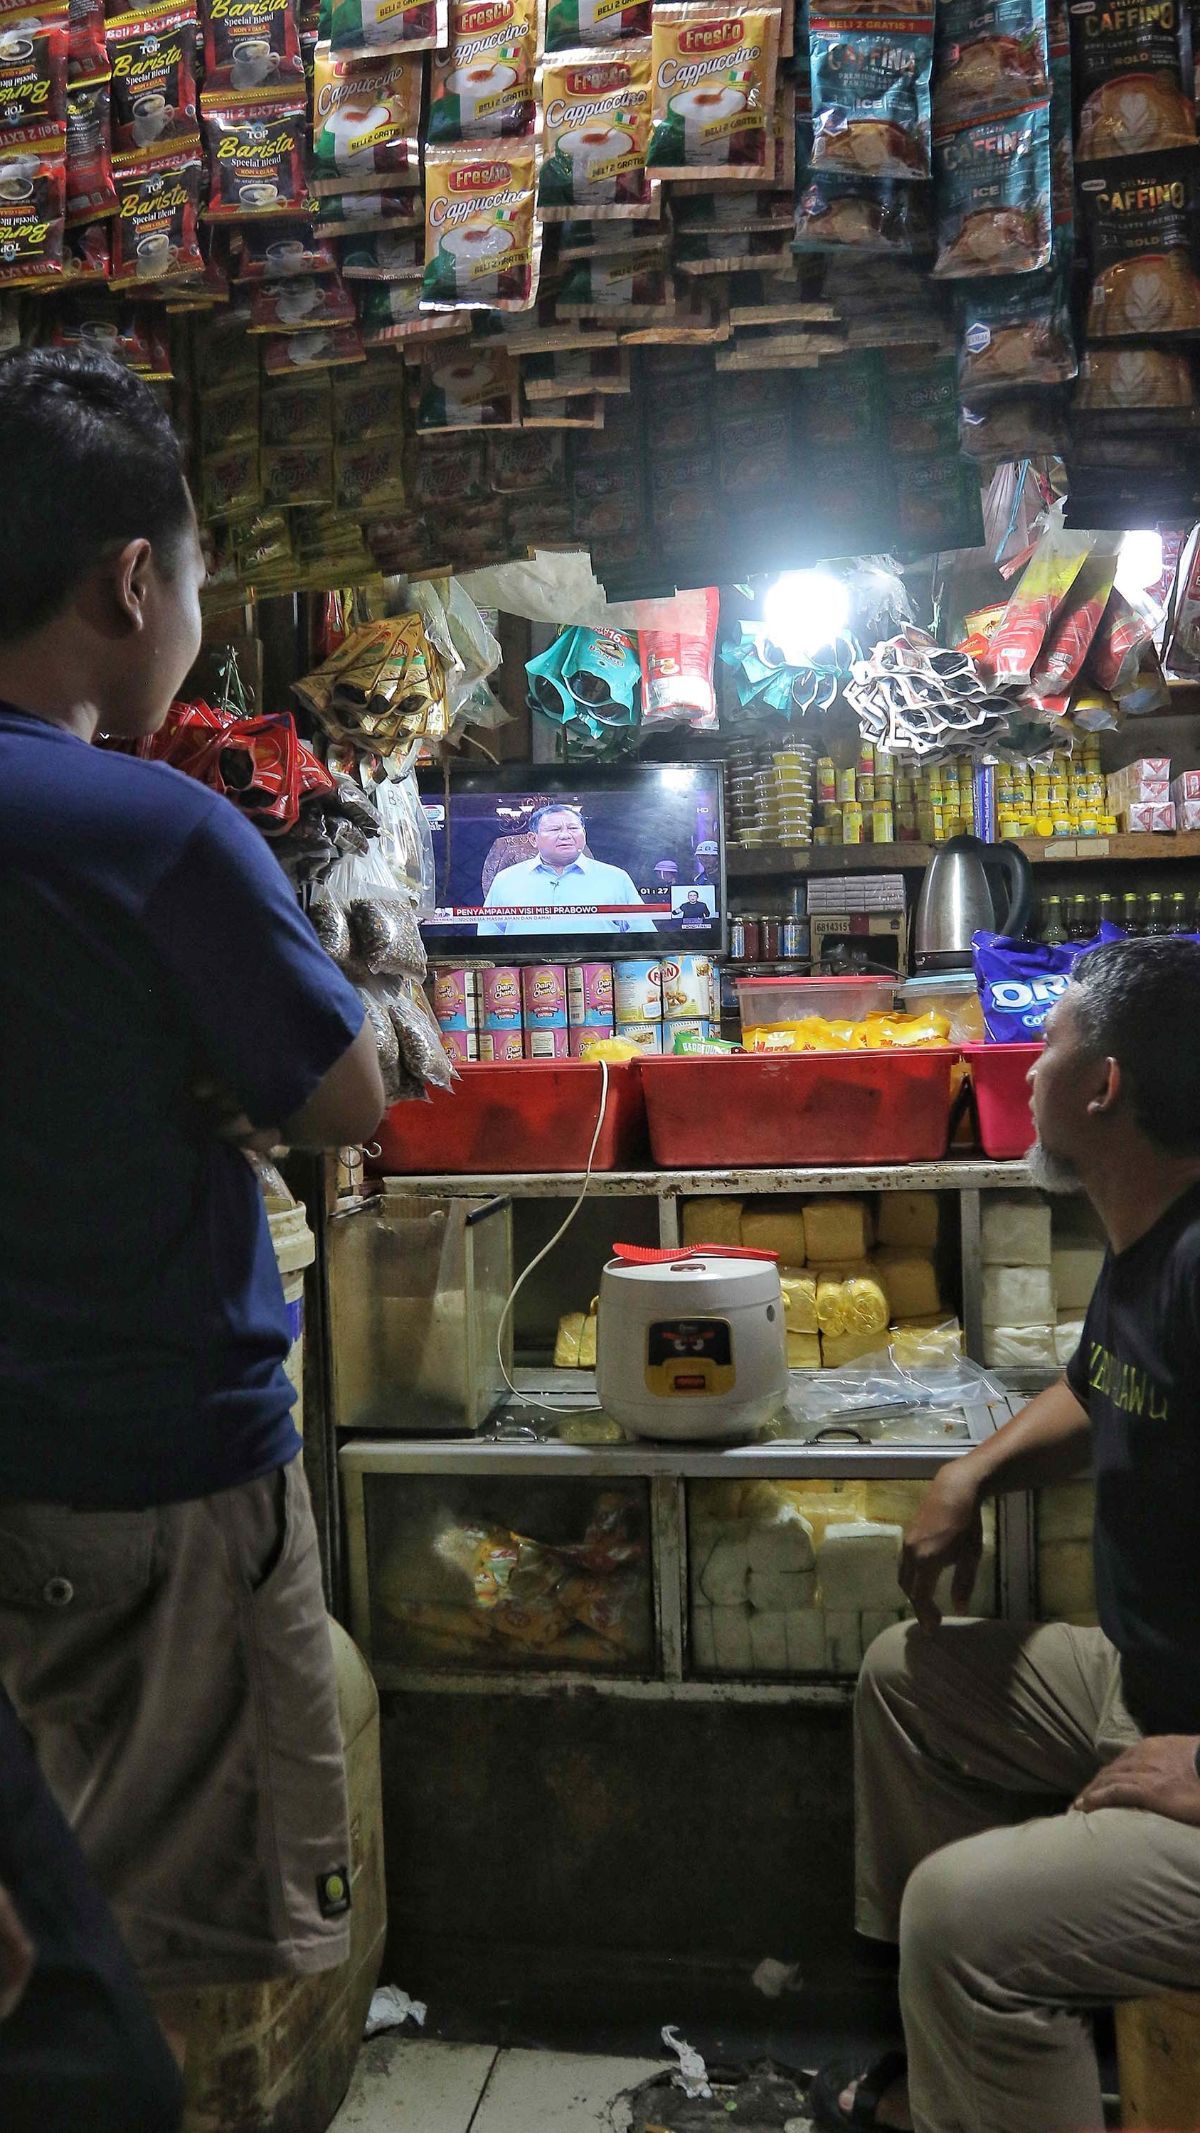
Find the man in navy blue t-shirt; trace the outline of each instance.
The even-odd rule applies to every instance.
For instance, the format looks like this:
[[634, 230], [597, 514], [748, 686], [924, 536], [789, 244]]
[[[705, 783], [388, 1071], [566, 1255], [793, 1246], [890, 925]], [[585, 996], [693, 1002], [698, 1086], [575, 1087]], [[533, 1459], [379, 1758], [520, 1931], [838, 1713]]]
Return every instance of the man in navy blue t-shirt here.
[[113, 363], [40, 352], [0, 363], [0, 456], [8, 503], [0, 528], [0, 1542], [0, 1676], [169, 2027], [174, 1991], [337, 1964], [347, 1953], [347, 1840], [339, 1729], [315, 1538], [284, 1367], [290, 1333], [260, 1193], [239, 1143], [333, 1146], [367, 1137], [384, 1107], [374, 1045], [357, 997], [322, 951], [267, 846], [230, 803], [169, 768], [90, 746], [99, 734], [133, 737], [159, 728], [199, 649], [203, 563], [177, 442], [149, 390]]

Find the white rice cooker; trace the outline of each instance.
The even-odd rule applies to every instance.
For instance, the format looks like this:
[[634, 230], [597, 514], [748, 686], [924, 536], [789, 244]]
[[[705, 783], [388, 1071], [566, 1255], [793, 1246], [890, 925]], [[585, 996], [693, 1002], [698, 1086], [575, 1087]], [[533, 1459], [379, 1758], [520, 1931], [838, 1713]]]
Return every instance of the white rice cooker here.
[[788, 1381], [785, 1324], [778, 1267], [773, 1258], [736, 1251], [700, 1248], [676, 1254], [618, 1245], [602, 1274], [597, 1340], [597, 1392], [603, 1411], [638, 1436], [662, 1439], [731, 1439], [751, 1436], [772, 1420], [786, 1400]]

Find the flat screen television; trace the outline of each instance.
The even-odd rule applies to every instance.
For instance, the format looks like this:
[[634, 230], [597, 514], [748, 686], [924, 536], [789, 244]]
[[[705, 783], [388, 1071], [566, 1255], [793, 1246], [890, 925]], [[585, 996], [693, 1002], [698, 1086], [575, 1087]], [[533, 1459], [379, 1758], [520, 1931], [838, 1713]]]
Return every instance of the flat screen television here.
[[533, 960], [587, 959], [724, 949], [726, 916], [720, 764], [635, 764], [566, 769], [511, 765], [454, 777], [448, 795], [435, 773], [421, 778], [422, 801], [433, 835], [437, 908], [422, 928], [430, 950], [443, 957]]

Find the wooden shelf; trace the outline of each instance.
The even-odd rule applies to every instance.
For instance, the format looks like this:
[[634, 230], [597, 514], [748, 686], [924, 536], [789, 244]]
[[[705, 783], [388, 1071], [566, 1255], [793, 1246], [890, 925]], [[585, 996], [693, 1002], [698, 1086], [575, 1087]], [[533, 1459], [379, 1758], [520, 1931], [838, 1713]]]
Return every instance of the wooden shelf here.
[[[790, 848], [728, 846], [727, 869], [730, 879], [748, 879], [802, 873], [850, 873], [923, 869], [940, 847], [912, 842]], [[1121, 834], [1110, 837], [1075, 837], [1020, 840], [1020, 847], [1034, 864], [1156, 863], [1200, 859], [1200, 832]]]

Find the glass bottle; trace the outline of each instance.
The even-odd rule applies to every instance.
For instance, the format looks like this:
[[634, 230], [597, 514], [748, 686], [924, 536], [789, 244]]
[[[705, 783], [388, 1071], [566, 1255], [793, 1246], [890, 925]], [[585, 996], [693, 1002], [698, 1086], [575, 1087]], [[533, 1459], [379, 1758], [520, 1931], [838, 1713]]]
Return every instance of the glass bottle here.
[[1096, 930], [1092, 898], [1085, 893], [1076, 893], [1070, 897], [1067, 919], [1067, 939], [1074, 942], [1080, 942], [1092, 939]]
[[1192, 930], [1192, 923], [1188, 911], [1186, 893], [1178, 889], [1170, 896], [1169, 915], [1169, 930], [1172, 935], [1189, 935]]
[[1140, 937], [1142, 930], [1142, 914], [1141, 899], [1136, 891], [1127, 891], [1122, 894], [1121, 915], [1121, 922], [1128, 937], [1133, 938]]
[[1048, 895], [1045, 900], [1042, 929], [1042, 941], [1048, 945], [1060, 945], [1066, 941], [1067, 933], [1063, 922], [1062, 901], [1061, 895]]
[[1148, 894], [1146, 901], [1146, 916], [1143, 928], [1143, 937], [1148, 939], [1165, 937], [1168, 931], [1162, 892], [1153, 891]]
[[1114, 925], [1119, 923], [1115, 897], [1111, 892], [1103, 891], [1096, 897], [1096, 910], [1097, 932], [1103, 924]]

